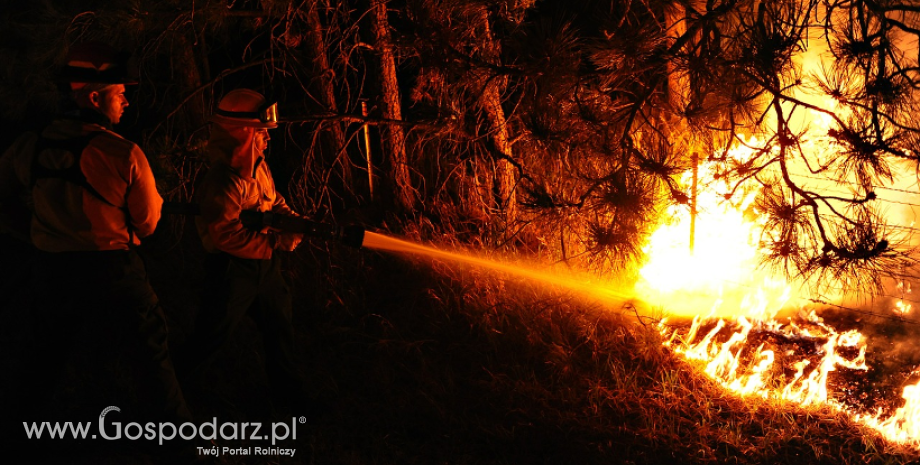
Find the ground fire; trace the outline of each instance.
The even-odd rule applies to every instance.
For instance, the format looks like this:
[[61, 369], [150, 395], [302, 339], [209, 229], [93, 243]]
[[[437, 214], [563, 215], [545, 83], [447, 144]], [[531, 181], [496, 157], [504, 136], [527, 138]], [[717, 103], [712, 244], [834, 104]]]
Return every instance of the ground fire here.
[[[847, 412], [860, 421], [877, 429], [892, 441], [920, 446], [918, 407], [918, 384], [903, 387], [904, 406], [894, 411], [864, 412], [846, 392], [834, 392], [829, 381], [831, 377], [856, 377], [870, 368], [866, 365], [867, 341], [857, 329], [839, 331], [819, 317], [820, 302], [848, 297], [840, 292], [832, 296], [814, 294], [766, 271], [761, 267], [760, 244], [763, 222], [748, 195], [737, 203], [726, 201], [725, 185], [704, 174], [706, 188], [698, 195], [699, 215], [695, 222], [695, 251], [689, 248], [690, 234], [688, 208], [677, 208], [672, 212], [674, 221], [661, 227], [654, 233], [648, 246], [649, 261], [641, 271], [640, 294], [647, 296], [668, 311], [678, 315], [693, 315], [692, 323], [676, 329], [664, 318], [659, 326], [666, 339], [665, 345], [689, 360], [701, 363], [706, 373], [726, 388], [742, 395], [789, 401], [805, 406], [827, 406]], [[902, 314], [910, 312], [910, 305], [898, 299], [894, 310]], [[792, 309], [793, 316], [777, 318], [780, 311]], [[746, 150], [735, 150], [731, 155], [744, 157]], [[757, 146], [757, 141], [745, 141], [744, 147]], [[905, 283], [899, 280], [897, 287], [903, 291]], [[711, 173], [712, 169], [701, 169], [701, 173]]]
[[[247, 462], [266, 449], [295, 463], [559, 463], [816, 464], [917, 463], [920, 458], [920, 301], [911, 295], [920, 277], [920, 15], [918, 0], [659, 0], [625, 1], [514, 0], [41, 0], [0, 6], [0, 97], [0, 374], [0, 463], [181, 463], [201, 457], [228, 465]], [[166, 423], [252, 425], [278, 424], [278, 440], [254, 433], [204, 442], [169, 433]], [[120, 444], [89, 441], [95, 429], [118, 422], [130, 442], [143, 422], [161, 418], [158, 437]], [[80, 430], [60, 443], [65, 424]], [[183, 450], [164, 452], [160, 438]]]

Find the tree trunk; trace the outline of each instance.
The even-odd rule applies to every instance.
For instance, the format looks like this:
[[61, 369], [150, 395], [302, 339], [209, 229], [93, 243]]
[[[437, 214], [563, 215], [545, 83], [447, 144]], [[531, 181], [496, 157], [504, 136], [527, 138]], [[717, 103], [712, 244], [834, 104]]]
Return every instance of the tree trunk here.
[[[483, 91], [480, 102], [490, 123], [491, 138], [495, 148], [501, 155], [496, 162], [496, 174], [495, 178], [497, 198], [496, 200], [507, 221], [513, 221], [516, 215], [516, 200], [515, 195], [516, 177], [515, 166], [509, 161], [513, 159], [513, 151], [508, 132], [507, 123], [501, 101], [504, 88], [504, 79], [489, 75], [483, 76]], [[482, 9], [480, 13], [479, 22], [482, 29], [483, 57], [486, 62], [497, 63], [500, 58], [500, 46], [493, 36], [491, 30], [488, 10]]]
[[[400, 93], [396, 72], [396, 59], [388, 22], [386, 0], [371, 0], [371, 14], [372, 26], [375, 38], [375, 46], [379, 61], [379, 70], [381, 93], [380, 101], [383, 119], [395, 121], [402, 120], [401, 112]], [[406, 138], [403, 128], [397, 124], [384, 124], [382, 130], [384, 153], [389, 156], [386, 168], [388, 174], [395, 205], [404, 210], [411, 210], [414, 206], [414, 198], [410, 178], [406, 149]]]
[[[701, 92], [701, 84], [696, 81], [700, 78], [687, 70], [678, 70], [674, 62], [668, 62], [668, 99], [673, 111], [685, 111], [684, 104], [693, 109], [702, 108], [704, 104], [703, 100], [704, 96]], [[688, 33], [687, 25], [692, 18], [687, 6], [698, 12], [706, 10], [706, 4], [699, 0], [692, 0], [686, 5], [675, 4], [666, 9], [664, 14], [666, 26], [668, 28], [667, 39], [669, 48]], [[702, 30], [696, 30], [688, 42], [684, 45], [685, 49], [700, 47], [698, 53], [706, 55], [707, 40]]]
[[[338, 109], [333, 78], [335, 74], [331, 66], [327, 52], [327, 45], [324, 33], [325, 29], [321, 21], [319, 11], [319, 0], [310, 0], [305, 16], [305, 20], [308, 26], [307, 41], [308, 52], [312, 56], [314, 73], [317, 93], [324, 112], [331, 114], [338, 114]], [[320, 126], [318, 130], [328, 130], [328, 137], [323, 137], [324, 143], [322, 156], [324, 173], [330, 170], [337, 172], [341, 186], [332, 186], [334, 190], [341, 190], [340, 195], [344, 196], [346, 205], [350, 203], [348, 199], [353, 195], [348, 195], [348, 191], [354, 194], [356, 190], [353, 185], [352, 167], [346, 149], [347, 141], [345, 131], [341, 123], [333, 121]]]
[[463, 172], [459, 179], [461, 204], [464, 212], [472, 218], [483, 223], [490, 220], [495, 201], [495, 197], [493, 193], [494, 175], [492, 167], [478, 156], [463, 161]]
[[[356, 193], [362, 191], [353, 184], [352, 164], [347, 151], [347, 139], [343, 124], [334, 120], [318, 124], [319, 157], [321, 173], [319, 179], [322, 185], [331, 194], [323, 197], [330, 199], [330, 207], [334, 210], [354, 206]], [[328, 49], [325, 33], [326, 29], [320, 18], [320, 9], [322, 5], [320, 0], [310, 0], [304, 12], [304, 21], [307, 26], [305, 49], [313, 64], [312, 71], [313, 78], [310, 82], [310, 92], [317, 96], [319, 107], [318, 112], [333, 115], [340, 113], [335, 91], [335, 73], [329, 60]], [[310, 172], [318, 168], [305, 166], [303, 171]]]
[[[683, 101], [682, 97], [689, 92], [689, 88], [686, 73], [680, 71], [673, 61], [668, 61], [667, 65], [668, 69], [668, 101], [672, 111], [679, 111]], [[665, 10], [665, 22], [667, 29], [667, 46], [670, 48], [676, 41], [680, 37], [686, 33], [686, 19], [687, 14], [683, 5], [675, 4]]]
[[[174, 63], [172, 68], [180, 74], [178, 80], [181, 84], [181, 95], [188, 95], [198, 90], [203, 84], [201, 67], [196, 57], [196, 44], [184, 33], [177, 33], [175, 37], [174, 46], [177, 52], [173, 54]], [[205, 124], [208, 113], [204, 93], [199, 93], [185, 105], [186, 127], [194, 130]], [[195, 31], [189, 31], [193, 39]]]

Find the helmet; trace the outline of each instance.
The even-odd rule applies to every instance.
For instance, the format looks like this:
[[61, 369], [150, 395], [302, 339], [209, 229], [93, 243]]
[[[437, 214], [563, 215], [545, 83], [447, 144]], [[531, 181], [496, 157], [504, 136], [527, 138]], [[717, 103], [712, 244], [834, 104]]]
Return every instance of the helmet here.
[[60, 74], [59, 78], [66, 83], [70, 83], [72, 89], [78, 89], [89, 83], [116, 84], [132, 85], [138, 83], [137, 78], [129, 69], [128, 64], [129, 53], [117, 51], [107, 44], [96, 41], [91, 41], [73, 45], [67, 55], [67, 62]]
[[277, 128], [277, 103], [268, 101], [261, 93], [248, 89], [236, 89], [226, 94], [220, 101], [214, 115], [209, 119], [213, 122], [234, 126], [240, 126], [264, 129]]

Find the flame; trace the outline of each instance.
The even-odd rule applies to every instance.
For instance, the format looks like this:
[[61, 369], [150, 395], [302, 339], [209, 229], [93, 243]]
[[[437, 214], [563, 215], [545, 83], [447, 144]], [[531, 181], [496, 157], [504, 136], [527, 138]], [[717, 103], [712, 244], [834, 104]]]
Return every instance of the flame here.
[[[816, 315], [810, 314], [809, 328], [793, 324], [782, 325], [774, 320], [750, 320], [742, 315], [729, 322], [720, 318], [713, 324], [711, 319], [696, 317], [687, 333], [683, 336], [663, 323], [660, 327], [663, 333], [672, 332], [665, 345], [688, 359], [705, 362], [705, 373], [719, 382], [722, 386], [743, 396], [756, 395], [766, 399], [780, 399], [795, 402], [801, 405], [830, 404], [832, 401], [828, 394], [828, 375], [839, 367], [854, 370], [868, 370], [865, 360], [866, 349], [865, 338], [855, 330], [839, 333], [823, 323]], [[764, 350], [763, 342], [754, 350], [750, 350], [749, 339], [752, 331], [785, 339], [811, 343], [819, 347], [818, 353], [822, 355], [816, 364], [804, 356], [790, 364], [796, 371], [789, 379], [783, 375], [784, 367], [776, 365], [776, 356], [773, 350]], [[706, 335], [697, 341], [697, 337], [702, 326], [707, 323], [713, 326]], [[725, 329], [732, 325], [739, 327], [725, 339]], [[854, 351], [858, 354], [849, 357], [841, 353]]]
[[905, 405], [897, 409], [893, 415], [886, 419], [881, 419], [881, 412], [871, 415], [856, 415], [856, 419], [881, 432], [885, 437], [891, 441], [916, 447], [920, 447], [920, 381], [916, 384], [909, 385], [904, 388], [902, 396], [905, 400]]
[[[797, 294], [787, 281], [758, 268], [760, 256], [758, 232], [763, 221], [751, 206], [754, 196], [749, 193], [736, 194], [739, 199], [735, 204], [726, 200], [726, 186], [713, 179], [714, 167], [705, 162], [699, 168], [700, 189], [698, 193], [695, 246], [690, 250], [689, 209], [682, 205], [669, 211], [671, 219], [652, 234], [645, 250], [649, 259], [639, 273], [641, 277], [636, 286], [637, 292], [671, 313], [694, 316], [689, 328], [676, 329], [663, 319], [659, 326], [667, 347], [687, 359], [701, 364], [705, 373], [726, 388], [741, 395], [793, 402], [802, 406], [826, 406], [849, 414], [853, 419], [877, 430], [890, 441], [920, 448], [920, 382], [904, 387], [905, 405], [887, 417], [880, 411], [871, 414], [856, 412], [836, 399], [828, 384], [833, 372], [843, 370], [866, 371], [867, 338], [856, 330], [839, 332], [806, 306], [796, 309], [801, 317], [782, 323], [776, 319], [781, 309], [808, 296]], [[894, 305], [901, 316], [911, 311], [911, 306], [899, 299]], [[811, 348], [800, 354], [794, 349], [777, 352], [779, 346]], [[747, 149], [734, 149], [733, 156], [743, 159]], [[903, 284], [899, 287], [902, 297], [911, 290]], [[755, 140], [741, 146], [755, 147]], [[692, 175], [688, 171], [683, 183]]]
[[[709, 311], [707, 317], [695, 316], [689, 330], [683, 335], [663, 324], [659, 327], [668, 338], [666, 345], [686, 358], [704, 363], [706, 373], [727, 388], [740, 394], [787, 400], [807, 405], [829, 402], [828, 381], [830, 373], [838, 369], [865, 370], [865, 338], [856, 331], [840, 333], [826, 324], [812, 311], [802, 324], [778, 322], [775, 317], [793, 297], [792, 286], [784, 280], [757, 268], [760, 257], [757, 232], [762, 220], [750, 208], [754, 195], [744, 192], [739, 203], [733, 204], [725, 200], [728, 186], [713, 181], [711, 173], [716, 170], [709, 163], [698, 168], [704, 189], [698, 192], [695, 247], [690, 251], [689, 209], [675, 209], [670, 213], [675, 220], [661, 227], [653, 233], [645, 250], [649, 258], [647, 264], [640, 270], [641, 280], [638, 287], [651, 293], [653, 301], [669, 310], [677, 308], [677, 313], [690, 314], [703, 307]], [[750, 341], [752, 333], [809, 343], [817, 347], [818, 359], [813, 360], [804, 356], [782, 356], [786, 364], [796, 371], [787, 375], [777, 363], [777, 355], [762, 343], [753, 350]], [[736, 149], [733, 156], [746, 157], [745, 151]], [[709, 305], [692, 307], [707, 298]], [[700, 337], [704, 326], [709, 330]], [[843, 356], [854, 351], [857, 355]]]
[[[696, 198], [697, 212], [692, 251], [691, 246], [690, 210], [682, 205], [669, 208], [670, 220], [653, 232], [644, 250], [648, 261], [639, 272], [641, 277], [636, 289], [655, 304], [665, 307], [669, 313], [691, 316], [698, 315], [701, 308], [707, 308], [714, 314], [734, 316], [741, 314], [764, 320], [772, 318], [792, 296], [792, 289], [787, 283], [758, 268], [761, 256], [758, 244], [760, 220], [752, 204], [756, 196], [754, 191], [738, 192], [733, 195], [740, 200], [735, 203], [731, 202], [731, 186], [724, 181], [718, 182], [714, 178], [717, 166], [712, 162], [703, 162], [698, 169], [700, 184]], [[756, 145], [752, 143], [740, 144], [728, 153], [730, 157], [742, 161], [751, 156]], [[689, 170], [682, 181], [687, 184], [692, 175]], [[749, 301], [756, 298], [756, 306]]]
[[901, 294], [901, 298], [895, 304], [895, 312], [901, 316], [905, 316], [910, 313], [912, 309], [912, 305], [903, 301], [906, 295], [911, 293], [911, 287], [910, 283], [905, 283], [903, 280], [898, 282], [897, 287], [897, 291]]

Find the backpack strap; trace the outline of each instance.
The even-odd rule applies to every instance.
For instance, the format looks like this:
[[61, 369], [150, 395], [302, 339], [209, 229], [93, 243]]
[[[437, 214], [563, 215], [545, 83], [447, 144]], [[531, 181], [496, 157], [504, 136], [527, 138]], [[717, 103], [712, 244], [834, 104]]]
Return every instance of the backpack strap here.
[[[119, 208], [100, 194], [88, 181], [80, 166], [82, 154], [91, 141], [103, 133], [98, 131], [81, 136], [65, 139], [50, 139], [39, 136], [34, 152], [31, 165], [31, 187], [34, 187], [38, 179], [49, 178], [61, 179], [79, 186], [103, 202], [114, 207]], [[73, 162], [68, 168], [49, 168], [39, 163], [39, 154], [48, 149], [62, 150], [69, 153], [73, 156]]]

